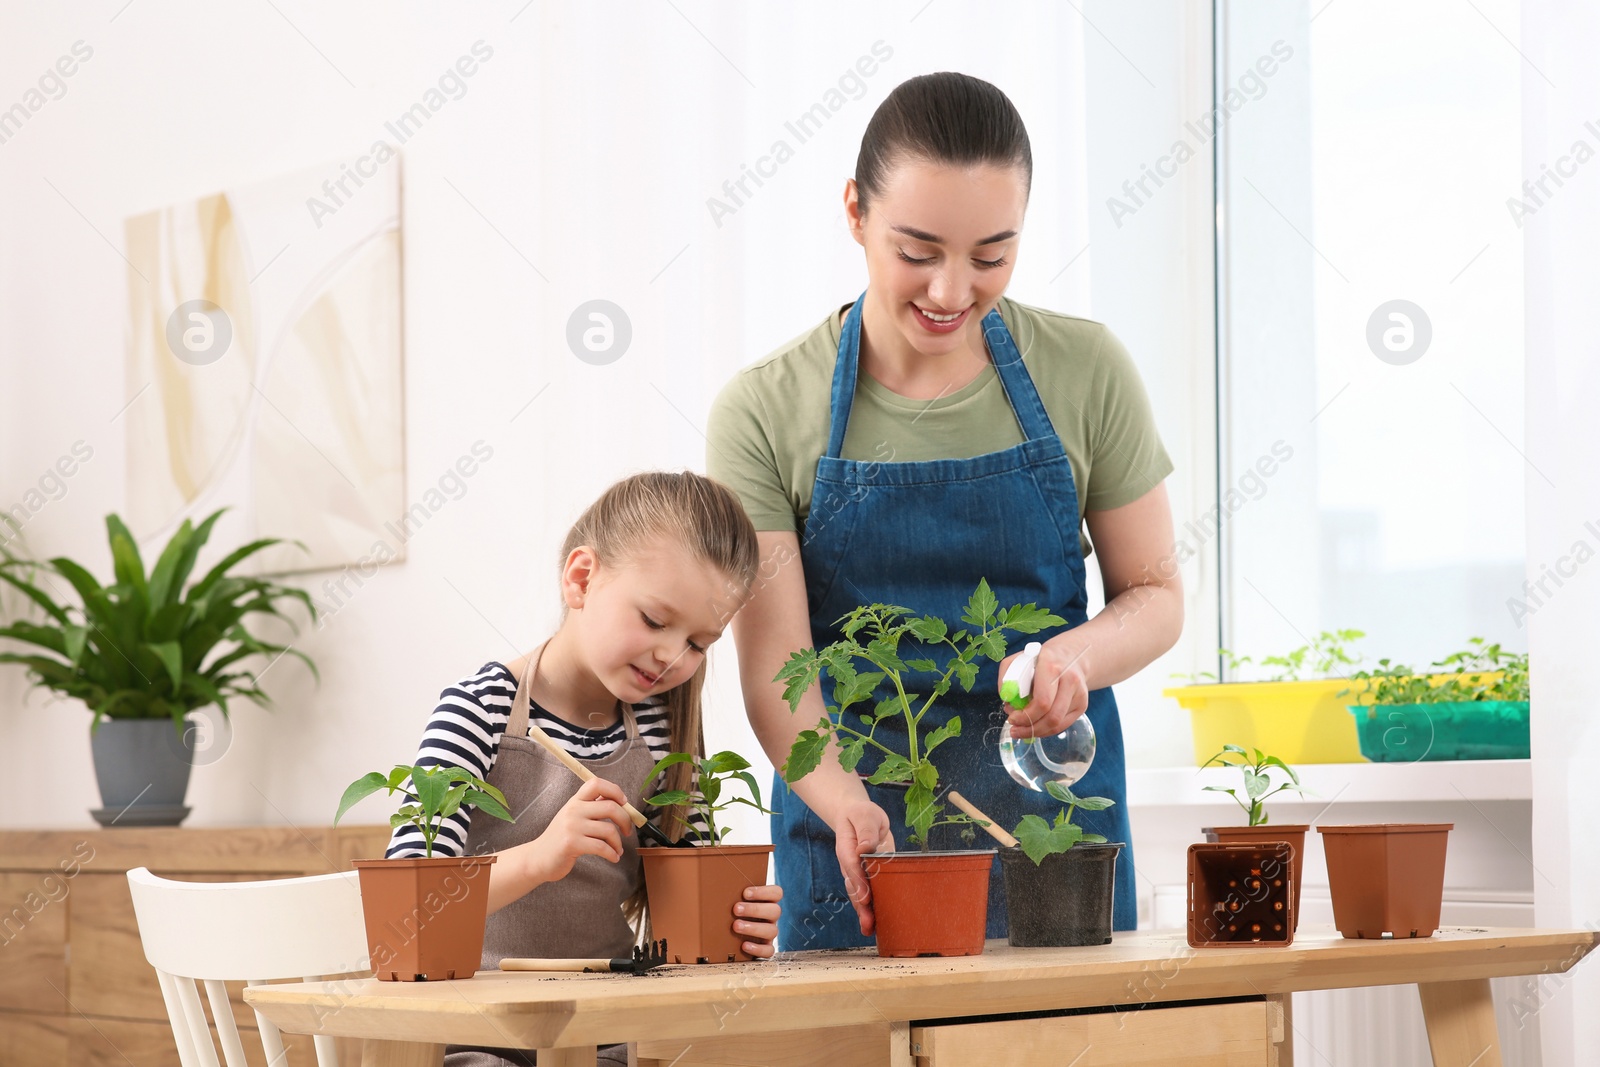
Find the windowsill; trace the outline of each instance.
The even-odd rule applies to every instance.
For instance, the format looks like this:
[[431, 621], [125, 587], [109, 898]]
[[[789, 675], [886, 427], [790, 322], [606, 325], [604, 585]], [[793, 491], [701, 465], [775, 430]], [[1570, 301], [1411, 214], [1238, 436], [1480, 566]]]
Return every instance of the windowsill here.
[[[1295, 767], [1303, 784], [1312, 794], [1303, 803], [1402, 802], [1523, 801], [1532, 799], [1531, 760], [1426, 761], [1406, 764], [1363, 763], [1345, 764], [1308, 764]], [[1127, 775], [1129, 807], [1237, 806], [1228, 794], [1202, 791], [1207, 784], [1242, 789], [1240, 771], [1223, 768], [1176, 767], [1172, 768], [1130, 768]], [[1277, 804], [1293, 803], [1297, 798], [1288, 792], [1277, 797]]]

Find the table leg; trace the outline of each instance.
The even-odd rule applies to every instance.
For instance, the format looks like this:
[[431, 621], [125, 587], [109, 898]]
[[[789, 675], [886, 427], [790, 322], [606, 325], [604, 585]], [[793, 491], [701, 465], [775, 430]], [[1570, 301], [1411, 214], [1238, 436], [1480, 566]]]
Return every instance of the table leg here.
[[1418, 984], [1434, 1067], [1502, 1067], [1502, 1062], [1489, 979]]
[[888, 1061], [889, 1067], [914, 1067], [915, 1060], [913, 1054], [910, 1033], [912, 1025], [908, 1022], [891, 1022], [889, 1026], [889, 1038]]
[[362, 1067], [442, 1067], [445, 1045], [411, 1042], [406, 1042], [366, 1039], [362, 1045]]
[[537, 1060], [539, 1067], [597, 1067], [597, 1046], [580, 1046], [537, 1050]]

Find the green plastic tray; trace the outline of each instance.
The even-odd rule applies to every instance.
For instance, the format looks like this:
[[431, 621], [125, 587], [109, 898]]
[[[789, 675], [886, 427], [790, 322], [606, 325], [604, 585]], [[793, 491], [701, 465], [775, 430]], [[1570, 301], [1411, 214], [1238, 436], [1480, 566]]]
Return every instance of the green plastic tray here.
[[1355, 717], [1361, 754], [1372, 762], [1397, 762], [1531, 758], [1528, 701], [1483, 701], [1398, 705], [1348, 706]]

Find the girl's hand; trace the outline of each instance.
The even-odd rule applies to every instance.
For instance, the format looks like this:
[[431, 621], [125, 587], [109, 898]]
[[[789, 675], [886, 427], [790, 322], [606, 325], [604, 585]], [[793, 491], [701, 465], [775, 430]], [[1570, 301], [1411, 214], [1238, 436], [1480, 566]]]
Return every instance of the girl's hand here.
[[635, 833], [635, 829], [624, 808], [626, 797], [618, 784], [597, 777], [583, 784], [577, 792], [558, 812], [544, 832], [529, 844], [527, 863], [536, 885], [561, 879], [569, 873], [579, 856], [596, 855], [614, 863], [623, 857], [623, 836]]
[[781, 911], [782, 887], [770, 884], [746, 887], [743, 892], [743, 902], [734, 904], [733, 931], [745, 938], [742, 947], [746, 953], [759, 959], [771, 958], [775, 953], [774, 942], [778, 931], [777, 924]]
[[[1021, 709], [1008, 709], [1008, 721], [1015, 737], [1043, 737], [1055, 735], [1065, 730], [1087, 710], [1089, 689], [1087, 682], [1087, 647], [1074, 640], [1070, 642], [1063, 641], [1070, 633], [1044, 643], [1037, 660], [1030, 701]], [[1016, 654], [1002, 660], [999, 669], [1002, 678]]]

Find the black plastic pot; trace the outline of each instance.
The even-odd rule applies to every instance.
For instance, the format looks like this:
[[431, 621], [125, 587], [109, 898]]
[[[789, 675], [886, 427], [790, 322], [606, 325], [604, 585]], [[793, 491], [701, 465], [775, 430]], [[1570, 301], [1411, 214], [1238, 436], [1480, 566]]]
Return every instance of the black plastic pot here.
[[1038, 866], [1019, 848], [1004, 848], [999, 851], [1005, 885], [1009, 945], [1017, 947], [1059, 947], [1101, 945], [1111, 942], [1116, 860], [1123, 843], [1079, 844], [1065, 852], [1049, 855]]

